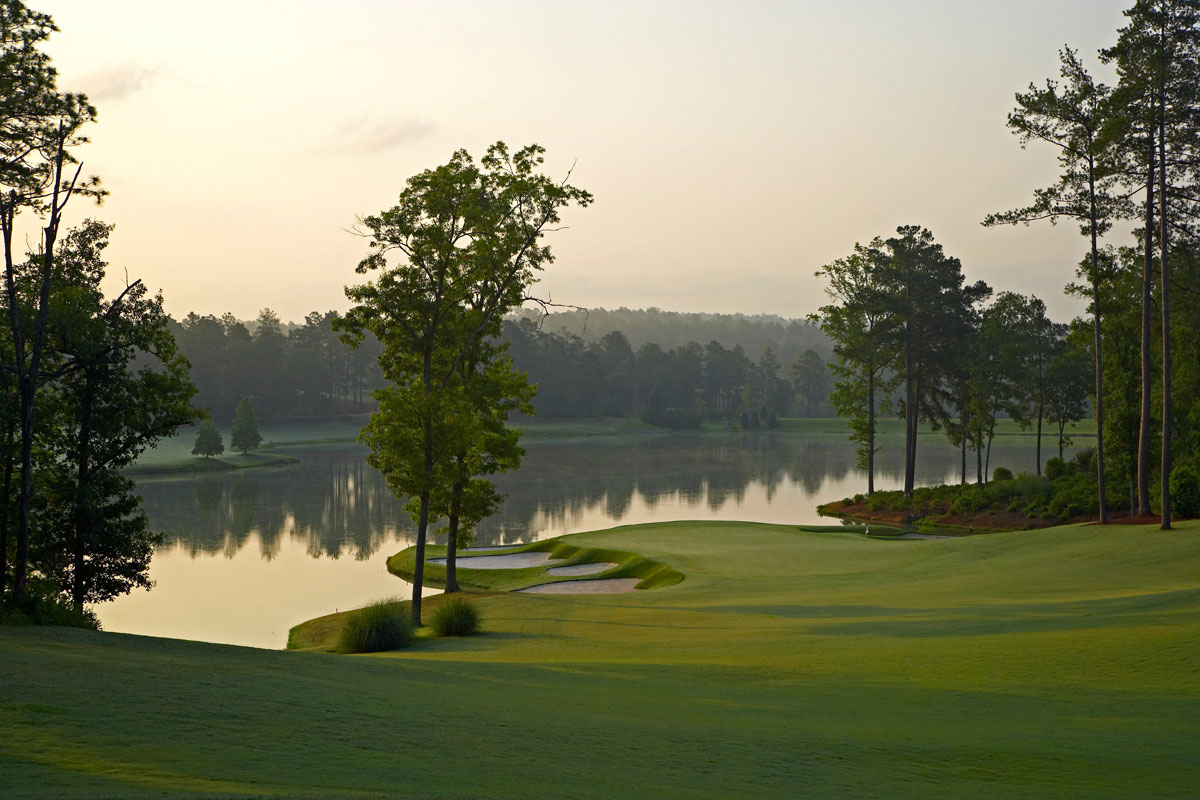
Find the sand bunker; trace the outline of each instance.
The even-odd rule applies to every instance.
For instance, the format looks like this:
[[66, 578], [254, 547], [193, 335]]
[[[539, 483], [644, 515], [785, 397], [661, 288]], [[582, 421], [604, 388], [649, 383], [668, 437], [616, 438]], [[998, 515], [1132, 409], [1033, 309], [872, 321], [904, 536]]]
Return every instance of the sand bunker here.
[[[517, 553], [505, 555], [481, 556], [457, 559], [457, 568], [470, 569], [510, 569], [542, 566], [553, 563], [558, 563], [566, 559], [551, 559], [548, 552], [536, 552]], [[434, 558], [427, 561], [436, 564], [446, 564], [446, 558]]]
[[464, 553], [504, 551], [523, 547], [527, 544], [512, 544], [510, 545], [503, 545], [487, 546], [463, 548], [459, 551]]
[[637, 578], [610, 578], [602, 579], [567, 581], [537, 585], [515, 591], [527, 593], [569, 594], [599, 594], [632, 592], [641, 579]]
[[547, 573], [553, 575], [588, 575], [600, 573], [617, 566], [617, 562], [592, 562], [567, 566], [554, 567], [547, 569]]

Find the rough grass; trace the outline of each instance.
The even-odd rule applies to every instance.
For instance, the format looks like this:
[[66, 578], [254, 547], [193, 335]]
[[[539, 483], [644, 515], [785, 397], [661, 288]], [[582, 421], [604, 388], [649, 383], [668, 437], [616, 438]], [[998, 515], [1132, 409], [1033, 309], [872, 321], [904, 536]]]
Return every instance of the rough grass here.
[[[235, 796], [489, 798], [592, 797], [1192, 798], [1200, 774], [1200, 523], [1161, 533], [1152, 527], [1082, 526], [934, 541], [873, 541], [851, 531], [730, 523], [677, 523], [628, 527], [570, 537], [572, 546], [640, 553], [688, 576], [658, 591], [605, 596], [558, 596], [500, 593], [473, 597], [487, 618], [487, 633], [475, 637], [421, 639], [406, 651], [359, 657], [270, 651], [74, 630], [34, 628], [0, 629], [0, 787], [19, 797]], [[301, 625], [334, 628], [337, 618]]]
[[395, 650], [408, 646], [412, 640], [414, 633], [409, 604], [391, 599], [375, 601], [345, 614], [338, 636], [339, 649], [346, 653], [371, 653]]
[[460, 594], [453, 594], [439, 603], [433, 614], [432, 623], [433, 630], [440, 636], [462, 636], [471, 635], [480, 631], [480, 615], [477, 606], [468, 599]]

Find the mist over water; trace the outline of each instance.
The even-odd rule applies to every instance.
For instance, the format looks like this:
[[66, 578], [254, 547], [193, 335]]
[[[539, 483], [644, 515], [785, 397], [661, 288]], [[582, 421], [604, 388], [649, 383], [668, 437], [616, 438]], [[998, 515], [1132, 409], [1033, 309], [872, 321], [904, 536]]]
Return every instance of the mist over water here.
[[[176, 480], [142, 480], [137, 486], [152, 527], [167, 536], [152, 561], [151, 574], [158, 585], [150, 592], [139, 592], [98, 608], [108, 630], [279, 648], [285, 645], [288, 628], [306, 619], [363, 604], [379, 597], [410, 594], [411, 586], [386, 572], [386, 558], [414, 542], [415, 528], [379, 473], [367, 464], [365, 447], [341, 445], [287, 449], [301, 464], [276, 470], [249, 470]], [[854, 445], [841, 436], [823, 433], [806, 436], [742, 433], [605, 438], [559, 443], [530, 443], [521, 469], [496, 481], [507, 497], [498, 514], [481, 524], [475, 540], [480, 546], [524, 542], [562, 534], [649, 521], [716, 519], [802, 524], [821, 522], [816, 505], [866, 490], [866, 474], [855, 466]], [[960, 453], [939, 436], [922, 436], [918, 453], [918, 482], [925, 485], [959, 479]], [[903, 440], [887, 441], [877, 457], [877, 488], [898, 488], [902, 484]], [[1032, 445], [994, 445], [990, 466], [1030, 471], [1035, 464]]]

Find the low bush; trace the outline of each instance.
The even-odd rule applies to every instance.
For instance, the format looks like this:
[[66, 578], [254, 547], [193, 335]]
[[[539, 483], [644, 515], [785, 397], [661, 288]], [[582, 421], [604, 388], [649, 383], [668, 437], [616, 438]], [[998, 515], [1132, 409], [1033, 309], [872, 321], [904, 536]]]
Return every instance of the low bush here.
[[477, 606], [465, 597], [456, 594], [443, 599], [435, 610], [432, 623], [432, 627], [439, 636], [460, 636], [473, 634], [479, 631], [480, 623], [480, 617]]
[[1200, 516], [1200, 475], [1191, 466], [1181, 465], [1171, 471], [1169, 485], [1173, 509], [1176, 514], [1183, 517], [1193, 517]]
[[1061, 458], [1053, 457], [1046, 462], [1045, 469], [1045, 476], [1052, 481], [1057, 479], [1066, 475], [1067, 469], [1066, 463]]
[[32, 576], [26, 585], [26, 604], [19, 609], [8, 603], [0, 604], [0, 625], [44, 625], [81, 628], [95, 630], [101, 630], [100, 620], [92, 610], [86, 608], [80, 611], [75, 610], [69, 601], [59, 594], [57, 587], [52, 581]]
[[1012, 471], [1004, 467], [997, 467], [993, 473], [993, 481], [999, 482], [1000, 481], [1010, 481], [1014, 479], [1014, 475]]
[[339, 646], [344, 652], [351, 653], [379, 652], [403, 648], [411, 642], [413, 631], [409, 603], [388, 599], [376, 601], [347, 614], [339, 639]]

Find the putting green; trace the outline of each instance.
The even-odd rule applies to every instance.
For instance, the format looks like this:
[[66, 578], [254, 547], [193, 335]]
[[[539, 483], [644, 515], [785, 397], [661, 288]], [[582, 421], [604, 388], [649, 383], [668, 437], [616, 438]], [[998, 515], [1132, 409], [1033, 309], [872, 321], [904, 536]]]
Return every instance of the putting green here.
[[[0, 629], [0, 786], [21, 796], [255, 795], [430, 797], [869, 797], [1076, 798], [1194, 797], [1200, 768], [1200, 524], [1186, 523], [1179, 529], [1073, 527], [932, 541], [878, 541], [850, 531], [732, 523], [673, 523], [628, 527], [564, 538], [583, 552], [631, 551], [687, 576], [674, 585], [622, 595], [477, 594], [485, 635], [420, 641], [413, 649], [368, 657], [276, 652], [141, 637], [50, 629]], [[334, 616], [295, 628], [293, 645], [314, 648], [340, 621]]]

